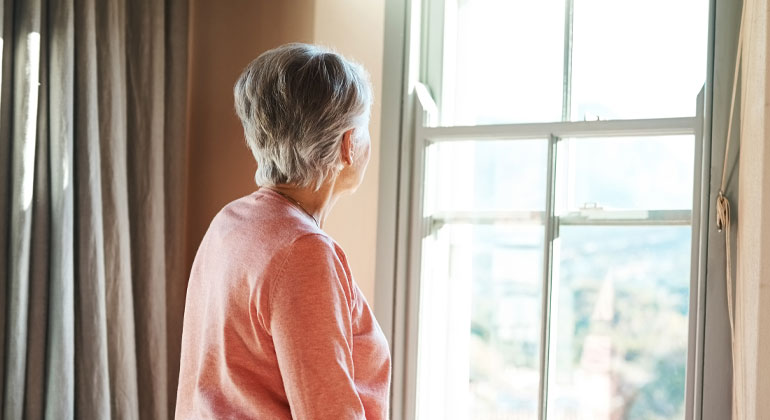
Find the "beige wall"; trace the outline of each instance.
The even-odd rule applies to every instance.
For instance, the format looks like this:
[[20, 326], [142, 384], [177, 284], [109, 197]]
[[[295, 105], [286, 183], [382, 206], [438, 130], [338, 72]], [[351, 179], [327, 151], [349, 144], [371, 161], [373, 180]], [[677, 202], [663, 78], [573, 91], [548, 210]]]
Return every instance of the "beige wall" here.
[[242, 129], [233, 109], [232, 88], [243, 67], [264, 50], [289, 42], [316, 42], [332, 47], [341, 53], [362, 63], [371, 73], [375, 96], [371, 125], [372, 145], [372, 159], [364, 182], [357, 194], [340, 200], [324, 228], [345, 248], [356, 279], [369, 302], [374, 302], [374, 273], [379, 147], [379, 128], [384, 0], [360, 1], [325, 0], [241, 0], [215, 1], [193, 0], [191, 16], [189, 110], [189, 179], [188, 192], [187, 259], [189, 268], [199, 244], [212, 218], [225, 204], [254, 190], [253, 174], [255, 169], [253, 159], [243, 141]]
[[334, 48], [338, 52], [361, 63], [370, 73], [375, 99], [373, 106], [370, 127], [372, 150], [371, 160], [364, 180], [358, 191], [353, 195], [340, 199], [326, 223], [325, 230], [340, 243], [347, 255], [356, 280], [370, 304], [374, 306], [375, 256], [377, 223], [378, 181], [380, 149], [380, 107], [381, 103], [384, 18], [384, 0], [316, 0], [314, 42]]
[[232, 90], [234, 83], [244, 67], [263, 51], [290, 41], [311, 41], [313, 34], [313, 0], [260, 1], [246, 0], [212, 1], [193, 0], [191, 10], [189, 96], [189, 165], [187, 245], [187, 259], [189, 268], [202, 238], [212, 218], [225, 204], [255, 190], [253, 179], [255, 166], [252, 156], [245, 145], [241, 126], [234, 112]]

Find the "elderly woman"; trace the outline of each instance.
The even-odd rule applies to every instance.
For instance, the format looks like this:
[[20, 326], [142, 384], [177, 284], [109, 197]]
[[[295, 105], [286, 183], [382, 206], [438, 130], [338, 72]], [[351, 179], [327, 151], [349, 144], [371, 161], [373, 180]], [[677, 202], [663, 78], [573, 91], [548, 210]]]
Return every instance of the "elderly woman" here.
[[246, 67], [234, 89], [236, 111], [243, 124], [246, 140], [257, 162], [256, 181], [258, 190], [225, 206], [213, 220], [197, 252], [189, 280], [184, 319], [180, 373], [176, 412], [176, 419], [387, 419], [391, 361], [387, 342], [353, 277], [343, 250], [321, 227], [339, 196], [357, 190], [370, 158], [369, 117], [372, 96], [366, 70], [335, 53], [312, 45], [290, 44], [265, 52]]

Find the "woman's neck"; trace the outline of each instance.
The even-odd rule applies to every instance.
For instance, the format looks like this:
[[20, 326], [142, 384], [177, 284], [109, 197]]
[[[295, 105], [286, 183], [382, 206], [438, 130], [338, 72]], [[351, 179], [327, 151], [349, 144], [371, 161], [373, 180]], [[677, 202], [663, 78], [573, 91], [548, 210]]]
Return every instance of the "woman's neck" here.
[[301, 206], [303, 210], [315, 220], [322, 229], [324, 225], [327, 217], [337, 200], [338, 195], [334, 193], [333, 183], [326, 182], [317, 190], [311, 187], [298, 187], [291, 185], [274, 185], [265, 187], [278, 192], [294, 201]]

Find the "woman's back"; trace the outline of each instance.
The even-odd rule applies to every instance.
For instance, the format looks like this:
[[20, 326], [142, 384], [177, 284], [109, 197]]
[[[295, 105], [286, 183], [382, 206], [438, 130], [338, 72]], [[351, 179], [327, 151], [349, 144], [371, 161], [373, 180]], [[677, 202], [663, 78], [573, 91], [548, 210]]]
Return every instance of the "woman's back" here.
[[306, 215], [276, 192], [263, 187], [257, 192], [230, 203], [213, 220], [198, 250], [190, 277], [186, 303], [176, 418], [301, 419], [386, 419], [390, 366], [387, 343], [351, 273], [342, 249]]

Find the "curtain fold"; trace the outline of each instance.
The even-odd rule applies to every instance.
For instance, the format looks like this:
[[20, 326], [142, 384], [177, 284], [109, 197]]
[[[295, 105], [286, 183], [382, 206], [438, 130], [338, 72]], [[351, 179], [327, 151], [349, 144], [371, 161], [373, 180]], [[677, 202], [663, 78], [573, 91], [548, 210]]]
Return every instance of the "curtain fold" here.
[[[166, 354], [166, 296], [165, 283], [156, 280], [165, 277], [165, 252], [164, 153], [165, 31], [128, 30], [126, 35], [128, 120], [128, 138], [131, 144], [128, 148], [129, 202], [129, 213], [131, 220], [139, 222], [130, 224], [132, 267], [134, 272], [133, 291], [135, 299], [135, 316], [137, 348], [138, 387], [144, 391], [139, 394], [140, 418], [168, 418], [167, 397], [168, 377], [165, 358], [157, 357]], [[165, 4], [156, 0], [131, 0], [127, 9], [126, 24], [127, 28], [156, 28], [165, 26]]]
[[[50, 255], [50, 229], [51, 221], [49, 212], [51, 184], [47, 176], [49, 159], [48, 146], [48, 125], [45, 117], [48, 104], [48, 90], [38, 87], [35, 151], [34, 178], [32, 194], [32, 229], [30, 253], [28, 330], [27, 341], [25, 395], [24, 411], [31, 417], [40, 418], [42, 414], [42, 400], [43, 394], [36, 391], [44, 386], [46, 360], [45, 359], [47, 312], [48, 278]], [[39, 75], [40, 87], [46, 83], [48, 75], [47, 63], [48, 59], [46, 54], [42, 53], [48, 46], [46, 34], [46, 18], [42, 16], [40, 29], [39, 46], [41, 53], [39, 57]]]
[[110, 417], [107, 360], [105, 290], [105, 248], [103, 222], [111, 215], [102, 208], [102, 182], [101, 177], [102, 153], [99, 142], [98, 122], [100, 117], [97, 82], [100, 75], [97, 66], [97, 55], [95, 25], [95, 0], [74, 0], [75, 17], [74, 55], [75, 73], [74, 87], [75, 93], [74, 111], [75, 147], [74, 163], [75, 175], [75, 286], [75, 379], [77, 418], [106, 419]]
[[6, 312], [4, 391], [3, 418], [8, 419], [21, 418], [23, 413], [27, 362], [28, 325], [30, 301], [30, 269], [32, 237], [32, 209], [34, 178], [39, 90], [39, 72], [41, 17], [41, 1], [30, 0], [12, 3], [14, 13], [11, 32], [12, 38], [8, 40], [8, 48], [13, 50], [11, 71], [12, 83], [3, 86], [2, 90], [10, 90], [11, 116], [8, 126], [2, 127], [10, 134], [3, 140], [11, 142], [10, 164], [13, 175], [7, 181], [11, 183], [9, 205], [10, 220], [5, 308]]
[[128, 205], [127, 136], [127, 110], [126, 85], [123, 81], [126, 65], [125, 30], [125, 0], [96, 2], [96, 32], [105, 35], [98, 37], [97, 57], [99, 70], [98, 89], [103, 94], [99, 96], [99, 108], [102, 112], [99, 121], [100, 142], [103, 162], [102, 171], [104, 193], [102, 199], [103, 212], [113, 215], [104, 224], [106, 297], [108, 334], [110, 385], [110, 394], [112, 398], [112, 413], [114, 417], [139, 418], [136, 363], [133, 289], [132, 278]]
[[[12, 6], [11, 0], [0, 0], [0, 53], [0, 273], [6, 280], [0, 289], [0, 301], [3, 305], [7, 305], [7, 290], [10, 278], [8, 247], [10, 211], [10, 189], [11, 167], [10, 163], [11, 143], [11, 132], [10, 128], [11, 112], [11, 97], [9, 87], [11, 79], [11, 49], [5, 47], [6, 40], [11, 38], [11, 14], [4, 12]], [[4, 400], [5, 390], [6, 330], [6, 310], [0, 310], [0, 418], [4, 413], [2, 401]]]
[[187, 0], [0, 0], [1, 68], [0, 83], [0, 237], [0, 268], [6, 280], [0, 291], [0, 404], [3, 419], [163, 419], [173, 417], [186, 273], [182, 254], [184, 237], [186, 165]]
[[187, 108], [188, 30], [189, 2], [185, 1], [166, 0], [166, 22], [167, 36], [165, 42], [165, 92], [166, 104], [165, 108], [164, 157], [165, 163], [164, 182], [165, 194], [166, 278], [179, 280], [166, 282], [168, 363], [167, 368], [169, 384], [168, 389], [168, 409], [169, 417], [173, 416], [174, 412], [179, 371], [179, 356], [181, 352], [181, 340], [188, 271], [184, 250], [187, 242], [186, 227], [187, 211], [187, 182], [188, 155], [187, 138]]
[[[48, 316], [46, 349], [47, 353], [45, 383], [38, 391], [45, 397], [44, 404], [38, 409], [43, 410], [45, 419], [58, 416], [71, 419], [74, 411], [75, 310], [74, 283], [75, 273], [74, 250], [74, 157], [74, 19], [71, 0], [61, 0], [50, 4], [47, 12], [48, 68], [57, 70], [48, 73], [47, 88], [49, 93], [46, 114], [49, 129], [48, 133], [50, 194], [50, 253], [48, 287]], [[28, 418], [42, 418], [29, 412]]]

